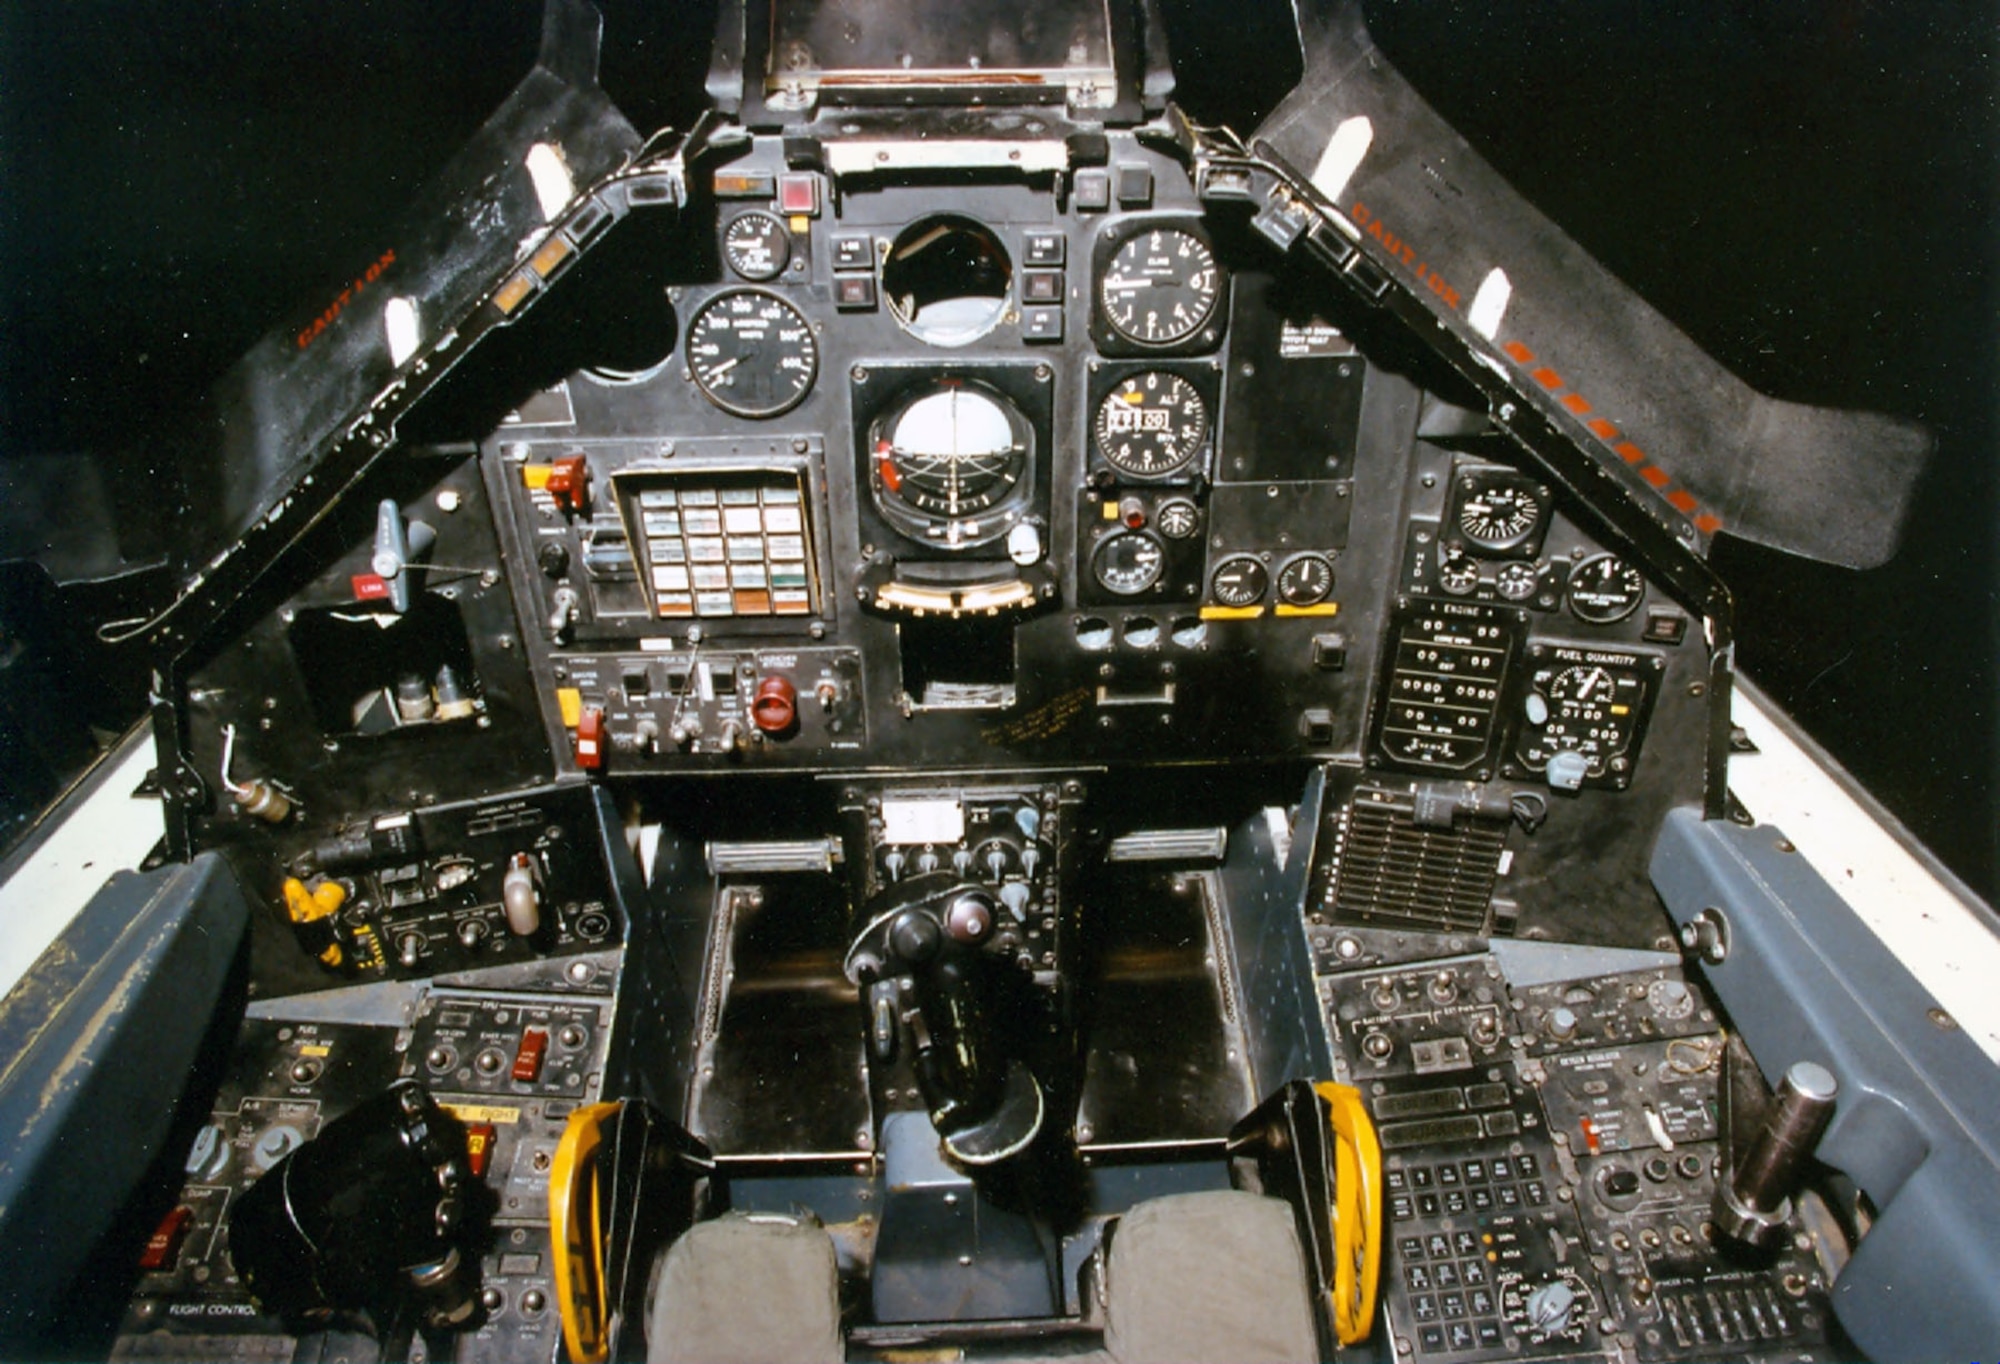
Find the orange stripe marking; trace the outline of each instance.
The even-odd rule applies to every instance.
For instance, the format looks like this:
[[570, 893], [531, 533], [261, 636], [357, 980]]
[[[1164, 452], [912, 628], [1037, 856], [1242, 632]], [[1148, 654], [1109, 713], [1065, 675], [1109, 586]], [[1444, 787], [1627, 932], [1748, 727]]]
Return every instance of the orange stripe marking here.
[[[1608, 445], [1628, 463], [1637, 466], [1641, 477], [1654, 489], [1662, 489], [1672, 482], [1672, 476], [1659, 467], [1647, 464], [1648, 455], [1630, 440], [1619, 440], [1621, 432], [1613, 422], [1597, 416], [1586, 423], [1587, 429]], [[1683, 488], [1663, 495], [1677, 511], [1692, 516], [1694, 527], [1703, 534], [1711, 535], [1723, 526], [1720, 518], [1706, 511], [1694, 516], [1700, 505], [1699, 501]], [[1531, 371], [1530, 377], [1550, 392], [1566, 388], [1566, 383], [1556, 371], [1545, 365]], [[1535, 360], [1535, 352], [1517, 339], [1502, 344], [1502, 351], [1516, 363], [1525, 367]], [[1594, 406], [1580, 393], [1570, 392], [1558, 399], [1565, 409], [1579, 417], [1592, 411]]]

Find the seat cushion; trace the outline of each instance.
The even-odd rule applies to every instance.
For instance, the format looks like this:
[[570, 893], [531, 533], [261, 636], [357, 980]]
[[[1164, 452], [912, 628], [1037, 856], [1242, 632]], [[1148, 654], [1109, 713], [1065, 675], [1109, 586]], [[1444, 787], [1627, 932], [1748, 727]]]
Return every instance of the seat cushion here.
[[1319, 1356], [1310, 1286], [1291, 1207], [1282, 1200], [1240, 1191], [1212, 1191], [1170, 1196], [1141, 1203], [1121, 1218], [1113, 1233], [1105, 1271], [1106, 1347], [1119, 1364], [1307, 1364]]
[[732, 1213], [694, 1226], [674, 1243], [665, 1257], [648, 1319], [647, 1364], [838, 1364], [844, 1356], [838, 1296], [838, 1271], [831, 1241], [822, 1228], [802, 1219], [763, 1213]]

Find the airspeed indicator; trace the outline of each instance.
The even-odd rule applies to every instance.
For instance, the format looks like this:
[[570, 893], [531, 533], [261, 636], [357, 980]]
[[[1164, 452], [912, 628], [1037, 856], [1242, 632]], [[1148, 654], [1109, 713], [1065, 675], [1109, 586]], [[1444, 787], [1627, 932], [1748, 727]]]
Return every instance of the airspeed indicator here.
[[758, 418], [783, 414], [805, 397], [817, 375], [817, 347], [810, 325], [793, 305], [772, 293], [744, 288], [721, 292], [703, 305], [690, 324], [686, 344], [686, 361], [690, 377], [706, 398], [725, 411], [740, 416]]

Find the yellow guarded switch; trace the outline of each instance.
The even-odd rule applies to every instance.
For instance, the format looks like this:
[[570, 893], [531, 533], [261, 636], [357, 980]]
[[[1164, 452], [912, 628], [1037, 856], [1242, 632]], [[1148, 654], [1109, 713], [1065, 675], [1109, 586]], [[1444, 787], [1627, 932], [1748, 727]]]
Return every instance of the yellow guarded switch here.
[[557, 688], [555, 693], [563, 723], [567, 727], [574, 729], [580, 722], [582, 711], [581, 693], [579, 689], [571, 687]]
[[326, 880], [310, 888], [297, 878], [288, 878], [283, 884], [282, 889], [290, 920], [295, 923], [308, 923], [336, 914], [346, 900], [346, 890], [338, 881]]
[[522, 474], [524, 485], [531, 490], [545, 490], [554, 468], [552, 464], [530, 464], [522, 465]]

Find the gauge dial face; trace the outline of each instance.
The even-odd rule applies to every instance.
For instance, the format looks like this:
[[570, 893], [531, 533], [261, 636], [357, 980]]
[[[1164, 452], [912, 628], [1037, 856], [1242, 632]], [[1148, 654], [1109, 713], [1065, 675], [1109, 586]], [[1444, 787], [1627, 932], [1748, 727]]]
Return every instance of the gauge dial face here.
[[1302, 554], [1290, 560], [1281, 568], [1276, 581], [1277, 596], [1286, 604], [1299, 607], [1315, 605], [1325, 600], [1332, 590], [1334, 582], [1333, 568], [1329, 560], [1321, 554]]
[[1534, 690], [1546, 700], [1546, 717], [1538, 726], [1523, 730], [1519, 756], [1534, 769], [1543, 769], [1554, 754], [1569, 751], [1584, 758], [1589, 777], [1604, 777], [1630, 751], [1646, 703], [1647, 685], [1639, 671], [1626, 666], [1586, 663], [1541, 670], [1534, 678]]
[[1210, 319], [1219, 297], [1219, 272], [1211, 249], [1191, 232], [1161, 227], [1135, 236], [1118, 247], [1099, 284], [1099, 295], [1105, 318], [1117, 333], [1136, 344], [1157, 346], [1177, 343], [1195, 334]]
[[1495, 589], [1501, 597], [1510, 601], [1524, 601], [1534, 596], [1539, 587], [1539, 575], [1534, 565], [1524, 562], [1513, 562], [1502, 565], [1495, 574]]
[[1030, 489], [1032, 430], [1024, 414], [998, 392], [969, 381], [943, 380], [898, 403], [874, 423], [870, 431], [871, 479], [879, 508], [900, 528], [927, 542], [955, 548], [987, 543], [1005, 533], [1016, 519]]
[[1458, 527], [1465, 539], [1481, 549], [1498, 552], [1514, 548], [1529, 539], [1540, 523], [1543, 512], [1542, 503], [1531, 490], [1514, 483], [1496, 483], [1474, 489], [1466, 493], [1458, 508]]
[[1590, 559], [1577, 566], [1570, 576], [1568, 595], [1570, 609], [1578, 619], [1595, 624], [1610, 624], [1628, 617], [1639, 605], [1644, 595], [1644, 580], [1638, 570], [1614, 555], [1604, 554]]
[[1210, 579], [1210, 594], [1215, 602], [1226, 607], [1240, 608], [1254, 605], [1263, 599], [1269, 582], [1268, 572], [1260, 561], [1248, 555], [1238, 555], [1225, 560], [1216, 567]]
[[1158, 581], [1163, 571], [1165, 556], [1164, 547], [1153, 535], [1139, 531], [1119, 531], [1098, 542], [1092, 556], [1092, 569], [1098, 583], [1112, 593], [1128, 596], [1143, 593]]
[[753, 281], [765, 281], [775, 278], [784, 270], [790, 255], [790, 235], [783, 222], [774, 215], [764, 211], [750, 211], [733, 218], [725, 230], [723, 245], [725, 258], [731, 269], [744, 278]]
[[1199, 526], [1199, 511], [1193, 502], [1183, 498], [1174, 498], [1162, 502], [1156, 510], [1154, 520], [1156, 528], [1170, 539], [1185, 539], [1197, 533]]
[[1454, 595], [1468, 595], [1477, 588], [1480, 580], [1478, 564], [1462, 551], [1454, 547], [1440, 546], [1437, 567], [1438, 584], [1443, 590]]
[[1099, 403], [1093, 429], [1100, 453], [1113, 468], [1135, 477], [1159, 477], [1184, 468], [1194, 457], [1207, 433], [1209, 420], [1206, 404], [1194, 385], [1179, 375], [1152, 370], [1126, 377]]
[[745, 417], [770, 417], [788, 410], [804, 398], [817, 376], [818, 354], [810, 325], [794, 306], [775, 295], [752, 289], [735, 289], [715, 296], [697, 313], [689, 327], [686, 350], [689, 373], [704, 395], [723, 410]]

